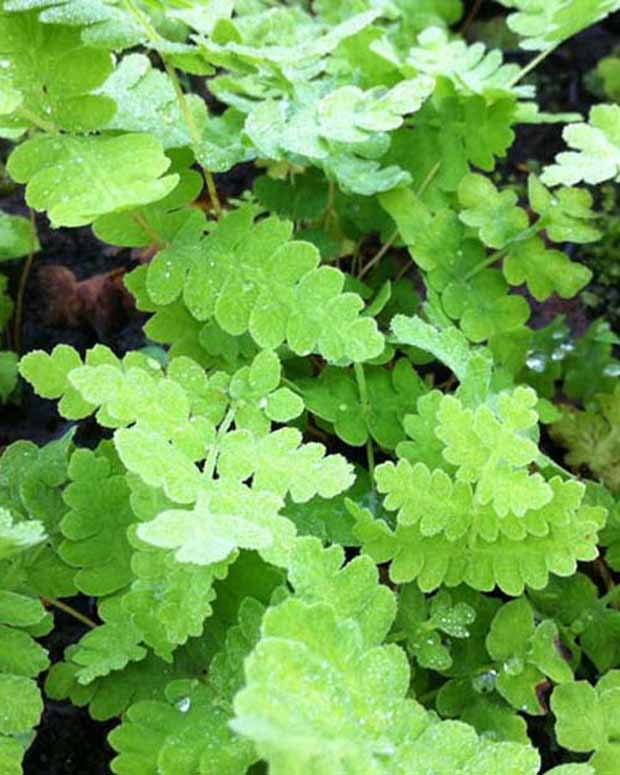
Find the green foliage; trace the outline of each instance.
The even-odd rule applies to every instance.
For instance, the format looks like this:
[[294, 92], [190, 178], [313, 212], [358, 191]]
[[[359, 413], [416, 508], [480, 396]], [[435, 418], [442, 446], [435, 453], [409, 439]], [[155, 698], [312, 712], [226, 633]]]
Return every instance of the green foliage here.
[[558, 44], [617, 10], [620, 6], [617, 0], [589, 0], [585, 3], [578, 0], [551, 0], [543, 4], [529, 0], [500, 0], [504, 6], [517, 10], [508, 17], [508, 24], [512, 30], [525, 39], [521, 43], [523, 48], [530, 50], [539, 50], [558, 45]]
[[24, 257], [31, 253], [37, 252], [40, 248], [37, 236], [30, 219], [1, 212], [0, 217], [0, 260], [7, 260]]
[[396, 362], [391, 373], [380, 367], [369, 367], [366, 371], [366, 381], [370, 403], [369, 412], [365, 411], [354, 374], [330, 366], [322, 370], [318, 378], [310, 378], [299, 382], [306, 407], [318, 417], [332, 424], [337, 435], [351, 446], [360, 446], [366, 443], [369, 435], [382, 447], [393, 449], [405, 437], [402, 424], [405, 415], [414, 410], [419, 396], [426, 391], [424, 385], [407, 360], [403, 359]]
[[[5, 591], [0, 594], [0, 699], [3, 710], [0, 719], [0, 762], [6, 772], [21, 772], [21, 761], [34, 727], [38, 724], [43, 708], [43, 702], [36, 681], [39, 674], [50, 666], [46, 650], [31, 637], [29, 630], [39, 635], [45, 634], [50, 629], [48, 616], [39, 601], [30, 597]], [[1, 556], [3, 561], [7, 556], [6, 549]]]
[[17, 128], [22, 131], [33, 126], [77, 132], [96, 130], [105, 125], [115, 112], [115, 103], [105, 95], [93, 93], [113, 71], [113, 59], [109, 51], [89, 47], [82, 42], [79, 29], [68, 27], [46, 27], [37, 23], [34, 13], [14, 15], [3, 13], [0, 17], [0, 54], [3, 58], [1, 116], [2, 125]]
[[[381, 645], [382, 634], [374, 626], [370, 642], [354, 612], [342, 607], [347, 586], [328, 595], [314, 590], [312, 602], [304, 600], [304, 591], [295, 582], [296, 596], [267, 611], [263, 620], [260, 640], [244, 666], [248, 685], [235, 696], [233, 729], [252, 739], [274, 773], [290, 772], [291, 766], [304, 773], [328, 768], [343, 773], [354, 767], [377, 772], [426, 772], [430, 767], [443, 772], [492, 767], [498, 772], [534, 772], [539, 764], [525, 747], [510, 743], [493, 743], [477, 738], [471, 729], [454, 722], [433, 722], [420, 705], [406, 697], [410, 672], [403, 652], [393, 645]], [[376, 580], [367, 577], [365, 588], [376, 586]], [[335, 727], [327, 721], [335, 716], [341, 720]], [[355, 592], [359, 596], [364, 585], [357, 583]], [[297, 577], [304, 575], [300, 566]]]
[[617, 767], [618, 743], [618, 711], [620, 699], [620, 672], [610, 670], [594, 687], [586, 681], [578, 681], [555, 688], [551, 701], [551, 707], [556, 719], [556, 732], [559, 742], [574, 751], [585, 752], [595, 751], [589, 761], [597, 775], [611, 775]]
[[620, 417], [620, 392], [617, 387], [612, 394], [601, 394], [596, 397], [596, 405], [584, 410], [569, 406], [563, 407], [561, 418], [551, 426], [552, 437], [568, 450], [565, 459], [570, 466], [578, 471], [581, 466], [586, 466], [602, 482], [614, 492], [620, 484], [620, 439], [618, 432]]
[[29, 205], [38, 210], [47, 210], [53, 226], [77, 226], [90, 223], [103, 215], [115, 211], [134, 208], [161, 199], [173, 189], [179, 180], [177, 175], [162, 176], [170, 164], [157, 140], [148, 134], [128, 134], [117, 137], [92, 136], [86, 137], [52, 136], [38, 136], [25, 142], [11, 156], [8, 167], [10, 173], [16, 181], [27, 184], [26, 197]]
[[[577, 297], [593, 277], [580, 259], [609, 227], [596, 211], [602, 198], [578, 184], [620, 180], [620, 109], [614, 104], [593, 106], [588, 122], [539, 111], [535, 87], [524, 78], [556, 45], [617, 9], [619, 0], [504, 0], [511, 37], [536, 56], [524, 65], [459, 30], [465, 5], [457, 0], [237, 0], [4, 0], [0, 14], [0, 134], [11, 144], [6, 173], [25, 188], [25, 203], [57, 228], [92, 227], [95, 237], [136, 260], [124, 283], [145, 319], [146, 348], [120, 354], [100, 344], [82, 353], [65, 344], [23, 354], [18, 373], [42, 400], [55, 401], [64, 435], [40, 447], [23, 440], [7, 446], [0, 459], [0, 772], [17, 775], [47, 697], [87, 708], [94, 720], [111, 722], [112, 772], [122, 775], [351, 775], [533, 775], [542, 769], [555, 775], [611, 775], [618, 770], [620, 508], [618, 501], [618, 344], [611, 318], [586, 325], [547, 314]], [[566, 150], [538, 176], [511, 170], [510, 146], [531, 124], [565, 122]], [[1, 213], [0, 261], [31, 256], [40, 248], [29, 218]], [[52, 666], [43, 646], [58, 607], [82, 628]], [[0, 397], [18, 402], [17, 355], [0, 352]], [[0, 280], [0, 325], [7, 326], [12, 313], [7, 278]], [[614, 207], [613, 190], [602, 199], [604, 215]], [[88, 447], [78, 426], [89, 417]], [[615, 70], [600, 66], [611, 90]]]
[[516, 708], [525, 709], [532, 714], [543, 713], [537, 694], [537, 688], [547, 676], [559, 684], [569, 683], [574, 675], [559, 649], [558, 629], [553, 620], [548, 619], [535, 626], [533, 610], [524, 597], [504, 605], [493, 618], [486, 640], [488, 654], [502, 666], [494, 684], [500, 695]]
[[619, 89], [620, 63], [618, 57], [612, 55], [601, 59], [597, 64], [595, 72], [597, 77], [601, 79], [603, 91], [607, 98], [617, 103], [620, 93]]
[[611, 179], [617, 180], [620, 173], [620, 108], [616, 105], [596, 105], [591, 109], [588, 123], [580, 123], [567, 126], [562, 133], [567, 144], [575, 150], [562, 152], [556, 156], [556, 163], [546, 168], [542, 176], [543, 182], [552, 186], [560, 184], [571, 185], [583, 181], [593, 185]]
[[520, 595], [526, 583], [537, 590], [547, 585], [549, 572], [564, 576], [575, 572], [577, 558], [590, 559], [596, 555], [594, 534], [605, 522], [605, 511], [584, 503], [584, 485], [555, 476], [546, 482], [540, 473], [530, 473], [528, 467], [538, 459], [537, 445], [530, 437], [537, 420], [534, 392], [524, 387], [497, 395], [496, 405], [483, 404], [473, 411], [451, 396], [444, 396], [434, 408], [435, 425], [432, 431], [439, 442], [440, 456], [433, 471], [423, 462], [410, 463], [408, 459], [382, 464], [376, 471], [378, 490], [386, 495], [384, 507], [397, 513], [395, 530], [384, 520], [373, 520], [371, 512], [352, 505], [360, 541], [378, 562], [392, 561], [390, 573], [395, 583], [417, 579], [422, 591], [432, 591], [444, 583], [451, 587], [464, 581], [475, 589], [490, 590], [497, 584], [506, 594]]

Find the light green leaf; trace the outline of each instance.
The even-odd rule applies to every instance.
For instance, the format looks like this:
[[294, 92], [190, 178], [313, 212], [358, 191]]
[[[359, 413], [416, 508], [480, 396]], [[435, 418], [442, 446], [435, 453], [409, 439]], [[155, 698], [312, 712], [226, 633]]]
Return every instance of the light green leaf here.
[[18, 554], [32, 547], [42, 543], [46, 538], [44, 527], [42, 523], [38, 521], [32, 521], [14, 522], [10, 513], [5, 509], [0, 509], [0, 559], [4, 559], [13, 555]]
[[381, 87], [365, 92], [354, 86], [344, 86], [333, 91], [319, 102], [317, 110], [318, 122], [318, 134], [326, 139], [342, 143], [363, 143], [371, 132], [386, 132], [396, 129], [402, 125], [404, 116], [417, 111], [432, 92], [434, 88], [434, 79], [423, 76], [415, 79], [401, 81], [398, 85], [387, 91]]
[[498, 50], [486, 51], [483, 43], [477, 42], [469, 46], [461, 39], [450, 39], [447, 31], [441, 27], [429, 26], [418, 35], [415, 46], [408, 51], [404, 72], [408, 73], [410, 69], [435, 77], [449, 78], [457, 91], [469, 95], [473, 93], [488, 96], [489, 100], [512, 95], [524, 96], [533, 96], [533, 90], [527, 86], [515, 86], [511, 83], [519, 71], [519, 67], [514, 64], [503, 64], [502, 52]]
[[555, 163], [545, 168], [541, 177], [542, 182], [550, 187], [561, 184], [570, 186], [583, 181], [590, 184], [597, 184], [606, 180], [620, 178], [620, 107], [616, 105], [596, 105], [590, 111], [588, 123], [579, 123], [568, 125], [563, 131], [563, 137], [568, 146], [575, 150], [561, 152], [556, 156]]
[[129, 471], [141, 477], [145, 483], [153, 487], [162, 487], [167, 496], [179, 503], [194, 503], [201, 488], [201, 474], [191, 457], [179, 446], [171, 442], [164, 434], [137, 425], [130, 428], [122, 428], [115, 432], [114, 443], [120, 458]]
[[458, 467], [457, 479], [466, 482], [477, 481], [476, 498], [483, 505], [492, 502], [499, 515], [504, 516], [510, 512], [522, 517], [529, 508], [540, 509], [552, 499], [552, 491], [539, 474], [528, 474], [526, 468], [538, 455], [537, 445], [524, 434], [536, 425], [538, 417], [534, 409], [538, 400], [533, 390], [521, 387], [510, 393], [502, 393], [499, 399], [497, 416], [485, 404], [475, 410], [465, 409], [456, 398], [447, 395], [443, 398], [438, 410], [439, 425], [435, 433], [445, 445], [444, 456], [448, 462]]
[[471, 356], [471, 348], [467, 340], [459, 330], [454, 328], [439, 329], [417, 317], [409, 318], [398, 314], [392, 321], [392, 330], [400, 343], [414, 346], [431, 353], [440, 361], [450, 368], [460, 380], [464, 379]]
[[592, 277], [592, 272], [587, 267], [572, 261], [564, 251], [546, 249], [541, 237], [534, 237], [524, 242], [515, 243], [509, 250], [504, 260], [503, 271], [506, 278], [511, 285], [526, 283], [535, 300], [544, 301], [553, 293], [557, 293], [561, 298], [571, 298], [586, 286]]
[[30, 219], [23, 217], [0, 212], [0, 261], [23, 257], [39, 251], [40, 247], [35, 228]]
[[303, 356], [315, 350], [331, 362], [342, 364], [374, 358], [383, 351], [383, 339], [373, 319], [360, 315], [364, 304], [357, 294], [343, 291], [344, 275], [334, 267], [319, 266], [320, 254], [311, 243], [290, 240], [292, 225], [273, 216], [253, 225], [251, 208], [242, 208], [226, 216], [203, 244], [203, 255], [190, 269], [185, 285], [184, 300], [191, 314], [200, 321], [213, 318], [228, 333], [238, 336], [248, 331], [259, 347], [273, 350], [286, 340], [295, 353]]
[[27, 733], [38, 724], [43, 708], [43, 704], [39, 690], [34, 680], [23, 676], [4, 674], [0, 674], [0, 700], [3, 710], [0, 716], [0, 735], [17, 735]]
[[[116, 105], [116, 111], [105, 128], [109, 130], [121, 130], [125, 132], [148, 132], [159, 140], [165, 149], [190, 145], [192, 139], [178, 102], [174, 87], [167, 74], [151, 66], [149, 58], [141, 54], [129, 54], [123, 58], [114, 71], [97, 92], [113, 100]], [[189, 95], [185, 98], [196, 126], [200, 126], [206, 121], [206, 108], [203, 101], [196, 95]]]
[[79, 30], [66, 27], [51, 28], [41, 23], [33, 13], [10, 14], [2, 13], [0, 17], [0, 56], [3, 66], [0, 90], [3, 94], [0, 111], [5, 114], [2, 118], [3, 126], [25, 128], [33, 126], [50, 130], [60, 129], [72, 132], [92, 131], [105, 125], [115, 112], [115, 103], [110, 97], [93, 94], [94, 90], [101, 85], [112, 71], [114, 61], [109, 51], [88, 47], [82, 41]]
[[560, 744], [572, 751], [584, 752], [595, 751], [589, 762], [597, 775], [613, 775], [618, 759], [618, 735], [620, 728], [620, 671], [614, 670], [605, 674], [594, 687], [586, 681], [579, 681], [563, 684], [555, 688], [551, 698], [551, 708], [556, 718], [556, 734]]
[[323, 603], [308, 605], [295, 598], [267, 611], [263, 622], [261, 639], [246, 662], [247, 685], [235, 696], [233, 729], [252, 740], [274, 775], [296, 772], [302, 775], [318, 772], [344, 773], [354, 771], [385, 775], [398, 772], [420, 775], [430, 772], [491, 771], [500, 775], [534, 775], [538, 770], [538, 758], [535, 752], [519, 745], [479, 740], [471, 728], [455, 722], [433, 722], [421, 707], [405, 697], [409, 686], [409, 669], [404, 652], [394, 646], [367, 647], [354, 620], [337, 620], [333, 607]]
[[488, 178], [477, 174], [470, 174], [463, 178], [458, 190], [459, 201], [463, 208], [458, 216], [466, 224], [477, 229], [481, 240], [489, 247], [497, 249], [503, 248], [527, 229], [529, 223], [526, 212], [516, 205], [519, 197], [511, 190], [499, 191]]
[[176, 549], [175, 557], [180, 562], [188, 562], [200, 565], [208, 565], [227, 559], [237, 548], [257, 549], [267, 560], [281, 565], [285, 563], [295, 535], [293, 523], [278, 514], [284, 503], [279, 497], [267, 492], [256, 492], [241, 484], [232, 483], [224, 478], [199, 495], [196, 505], [192, 511], [172, 510], [163, 511], [153, 521], [144, 523], [138, 527], [137, 534], [143, 540], [155, 546], [166, 549]]
[[126, 621], [108, 622], [99, 626], [82, 637], [71, 657], [80, 667], [77, 673], [78, 681], [83, 684], [87, 684], [99, 677], [107, 675], [111, 672], [121, 670], [131, 661], [140, 661], [146, 656], [147, 652], [143, 646], [139, 645], [142, 639], [142, 634], [140, 630]]
[[290, 582], [295, 590], [295, 595], [307, 603], [330, 603], [342, 619], [353, 619], [358, 623], [366, 645], [371, 646], [380, 644], [384, 639], [394, 619], [396, 607], [395, 595], [386, 587], [378, 583], [378, 575], [376, 567], [368, 557], [360, 556], [343, 565], [344, 561], [344, 550], [338, 546], [323, 548], [320, 541], [314, 538], [298, 538], [291, 553], [288, 565]]
[[318, 443], [301, 444], [302, 434], [295, 428], [289, 427], [280, 429], [260, 438], [248, 431], [235, 431], [226, 435], [222, 441], [220, 456], [218, 460], [218, 471], [221, 477], [242, 481], [251, 478], [253, 490], [269, 492], [282, 497], [289, 492], [294, 502], [305, 502], [317, 494], [324, 498], [332, 498], [350, 487], [354, 479], [353, 468], [341, 454], [326, 455], [325, 447]]
[[116, 137], [104, 136], [67, 136], [41, 135], [28, 140], [13, 151], [7, 164], [8, 173], [19, 183], [26, 183], [26, 197], [28, 204], [36, 210], [46, 210], [54, 227], [86, 225], [103, 215], [145, 205], [163, 198], [178, 184], [179, 176], [175, 174], [162, 176], [171, 164], [157, 139], [147, 134], [127, 134]]
[[545, 187], [535, 175], [530, 175], [528, 179], [528, 195], [531, 207], [541, 218], [540, 225], [544, 225], [545, 230], [549, 237], [556, 242], [565, 242], [586, 243], [600, 239], [600, 231], [588, 222], [595, 220], [597, 215], [591, 209], [593, 201], [591, 195], [587, 190], [575, 188], [562, 188], [552, 193]]
[[544, 4], [532, 0], [499, 0], [503, 5], [517, 10], [507, 18], [511, 29], [524, 39], [520, 45], [527, 50], [543, 50], [557, 45], [587, 27], [603, 19], [620, 7], [618, 0], [558, 0], [545, 0]]

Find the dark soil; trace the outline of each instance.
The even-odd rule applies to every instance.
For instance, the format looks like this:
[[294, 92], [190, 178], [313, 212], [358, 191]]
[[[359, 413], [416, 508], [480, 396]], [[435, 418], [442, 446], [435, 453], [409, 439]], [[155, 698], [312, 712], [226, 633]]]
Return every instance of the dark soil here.
[[[81, 319], [77, 325], [49, 320], [50, 300], [49, 288], [41, 281], [42, 268], [59, 265], [73, 272], [77, 281], [136, 266], [131, 251], [111, 247], [98, 241], [89, 229], [51, 230], [44, 216], [37, 216], [37, 226], [42, 248], [36, 257], [26, 285], [21, 336], [21, 352], [39, 349], [50, 351], [57, 343], [68, 343], [83, 352], [98, 342], [108, 345], [119, 355], [145, 345], [142, 329], [144, 316], [128, 308], [122, 298], [112, 303], [112, 312], [103, 320]], [[67, 703], [47, 701], [36, 740], [26, 757], [25, 775], [96, 775], [108, 773], [112, 752], [105, 739], [111, 725], [92, 722], [85, 709], [77, 709]], [[542, 80], [538, 81], [545, 110], [586, 112], [594, 99], [584, 86], [584, 76], [619, 43], [620, 19], [596, 26], [578, 36], [547, 59], [540, 70]], [[57, 414], [54, 402], [39, 399], [27, 385], [21, 385], [17, 399], [0, 408], [0, 448], [18, 439], [29, 439], [42, 444], [63, 434], [69, 424]], [[528, 161], [548, 162], [562, 146], [560, 126], [550, 125], [520, 127], [505, 169], [523, 169]], [[565, 314], [574, 332], [582, 332], [587, 324], [586, 310], [578, 301], [565, 302], [553, 299], [543, 305], [534, 305], [533, 322], [535, 326], [545, 325], [558, 314]], [[64, 648], [82, 637], [83, 627], [64, 614], [56, 612], [57, 627], [46, 643], [55, 660], [61, 658]], [[251, 185], [255, 172], [251, 166], [241, 165], [230, 173], [218, 177], [218, 188], [224, 198], [237, 196]], [[22, 191], [18, 189], [1, 198], [0, 207], [6, 211], [27, 214]], [[80, 425], [78, 443], [93, 444], [101, 437], [101, 429], [91, 420]], [[10, 277], [11, 292], [14, 299], [24, 262], [14, 262], [3, 267]], [[497, 12], [492, 3], [483, 4], [482, 17]], [[76, 600], [73, 604], [88, 612], [90, 600]], [[523, 55], [516, 53], [512, 57], [518, 61]]]

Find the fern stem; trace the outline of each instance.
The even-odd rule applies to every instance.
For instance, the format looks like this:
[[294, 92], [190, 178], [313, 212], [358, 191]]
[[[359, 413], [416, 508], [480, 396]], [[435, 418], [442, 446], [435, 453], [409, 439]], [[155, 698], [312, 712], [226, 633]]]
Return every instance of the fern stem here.
[[620, 584], [616, 584], [604, 595], [598, 601], [600, 605], [605, 606], [612, 604], [617, 602], [617, 599], [620, 595]]
[[34, 212], [31, 207], [29, 211], [31, 226], [31, 241], [30, 250], [22, 271], [19, 282], [16, 299], [15, 310], [13, 325], [13, 341], [14, 349], [17, 355], [21, 355], [21, 333], [23, 314], [24, 299], [27, 282], [30, 275], [36, 252], [36, 225]]
[[98, 625], [93, 620], [62, 601], [51, 597], [41, 596], [42, 603], [47, 606], [52, 606], [60, 610], [76, 619], [90, 628], [95, 629]]
[[207, 185], [210, 201], [217, 219], [219, 220], [223, 214], [223, 210], [212, 173], [203, 167], [202, 168], [204, 177]]
[[162, 41], [161, 37], [146, 15], [142, 11], [133, 0], [124, 0], [124, 5], [130, 13], [144, 29], [151, 43], [156, 44]]
[[204, 474], [205, 478], [209, 479], [213, 478], [219, 452], [219, 447], [222, 439], [230, 428], [234, 420], [236, 407], [233, 404], [229, 409], [218, 429], [215, 439], [206, 459], [204, 469]]
[[294, 392], [300, 395], [304, 394], [303, 393], [302, 389], [295, 383], [291, 380], [285, 377], [282, 377], [281, 380], [282, 383]]
[[15, 111], [20, 114], [36, 127], [51, 134], [57, 134], [59, 130], [55, 125], [45, 120], [33, 111], [23, 106], [19, 106]]
[[[174, 67], [160, 54], [161, 60], [173, 86], [179, 107], [188, 130], [193, 146], [199, 145], [200, 136], [192, 113]], [[144, 29], [151, 43], [158, 44], [162, 41], [162, 37], [133, 0], [124, 0], [125, 6]], [[206, 169], [199, 162], [207, 188], [212, 207], [217, 219], [222, 216], [222, 208], [212, 173]]]
[[[388, 240], [371, 260], [360, 271], [357, 278], [360, 279], [368, 273], [383, 257], [393, 245], [399, 235], [399, 228], [395, 231]], [[425, 178], [420, 185], [415, 193], [417, 197], [422, 196], [440, 169], [441, 161], [437, 161], [433, 166]]]
[[[366, 419], [370, 412], [370, 403], [368, 393], [366, 380], [363, 365], [360, 363], [354, 363], [354, 371], [357, 383], [360, 400], [362, 407], [362, 414]], [[370, 433], [366, 445], [366, 449], [369, 473], [372, 479], [374, 476], [375, 461], [374, 456], [374, 447]]]
[[358, 279], [362, 279], [374, 266], [380, 262], [384, 255], [388, 252], [395, 242], [399, 235], [399, 229], [396, 229], [387, 241], [375, 255], [360, 271], [358, 275]]
[[464, 276], [463, 281], [466, 282], [470, 280], [482, 271], [492, 265], [497, 261], [501, 259], [506, 252], [506, 248], [496, 251], [487, 256], [477, 264]]
[[145, 234], [151, 239], [153, 245], [159, 249], [161, 249], [167, 246], [167, 242], [160, 239], [160, 235], [153, 229], [144, 215], [138, 211], [134, 211], [131, 216], [133, 221], [144, 230]]
[[476, 0], [470, 11], [468, 15], [462, 24], [459, 30], [459, 34], [464, 35], [468, 30], [472, 24], [475, 20], [482, 6], [483, 0]]
[[527, 75], [533, 70], [558, 47], [559, 43], [556, 43], [542, 51], [535, 57], [515, 75], [507, 85], [507, 88], [512, 88]]
[[[162, 56], [162, 60], [167, 73], [173, 85], [179, 106], [190, 135], [193, 145], [196, 146], [200, 143], [200, 136], [192, 113], [181, 85], [175, 69]], [[207, 188], [212, 207], [217, 219], [220, 219], [222, 215], [222, 207], [212, 173], [199, 162]]]
[[546, 225], [542, 218], [515, 236], [505, 247], [495, 251], [486, 257], [470, 270], [464, 277], [465, 282], [471, 279], [479, 273], [499, 260], [506, 254], [511, 247], [517, 243], [522, 242], [539, 233]]

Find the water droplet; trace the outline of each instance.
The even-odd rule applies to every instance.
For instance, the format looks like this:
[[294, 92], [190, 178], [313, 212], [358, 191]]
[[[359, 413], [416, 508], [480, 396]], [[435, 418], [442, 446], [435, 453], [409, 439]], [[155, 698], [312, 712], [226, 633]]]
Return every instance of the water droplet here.
[[615, 377], [620, 376], [620, 363], [609, 363], [603, 370], [604, 375], [610, 377]]
[[180, 712], [184, 713], [188, 712], [191, 706], [191, 700], [189, 697], [185, 697], [181, 699], [175, 704], [177, 708]]
[[488, 693], [494, 690], [496, 681], [498, 674], [496, 670], [489, 670], [472, 678], [472, 686], [476, 692], [483, 694]]
[[526, 364], [528, 368], [537, 373], [543, 373], [546, 367], [547, 361], [546, 357], [540, 353], [532, 353], [527, 357]]

